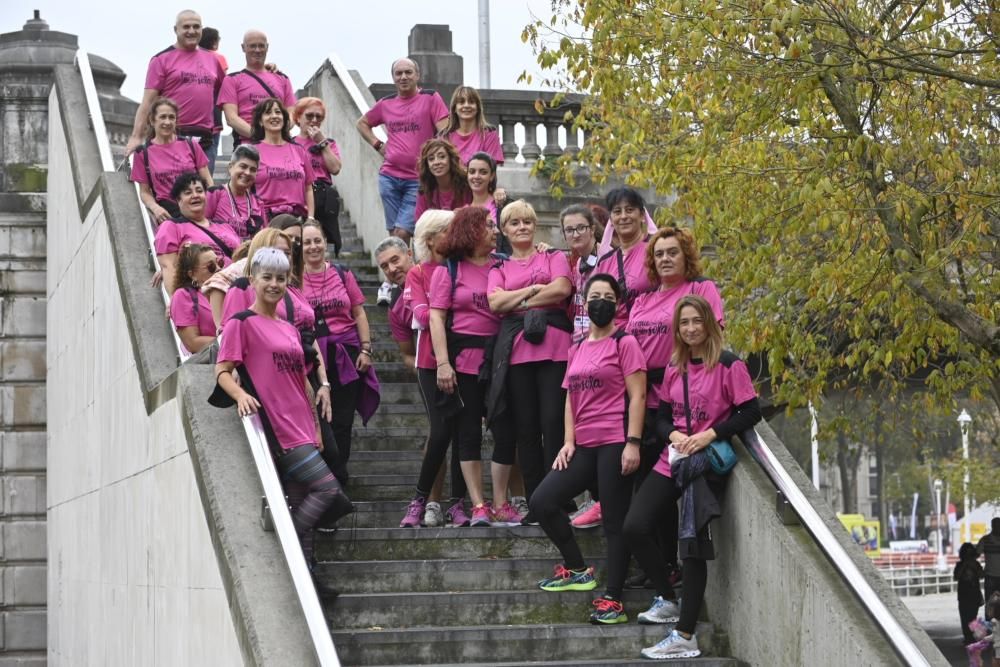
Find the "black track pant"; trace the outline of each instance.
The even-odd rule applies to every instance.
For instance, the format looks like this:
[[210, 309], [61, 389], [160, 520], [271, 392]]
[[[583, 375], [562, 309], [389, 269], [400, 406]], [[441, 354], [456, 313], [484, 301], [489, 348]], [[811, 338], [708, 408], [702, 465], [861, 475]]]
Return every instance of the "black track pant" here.
[[[624, 526], [624, 534], [629, 549], [652, 582], [658, 594], [665, 599], [675, 600], [676, 596], [668, 578], [667, 559], [656, 542], [657, 526], [666, 521], [671, 506], [676, 517], [677, 503], [681, 493], [672, 479], [655, 472], [649, 474], [632, 501]], [[684, 558], [682, 571], [684, 586], [680, 618], [675, 629], [687, 633], [694, 633], [707, 582], [707, 561], [695, 558]], [[676, 557], [676, 532], [674, 538], [674, 554]]]
[[[450, 420], [446, 420], [441, 416], [434, 403], [437, 389], [436, 382], [436, 370], [417, 368], [418, 383], [428, 419], [430, 430], [426, 452], [430, 451], [430, 438], [436, 434], [438, 438], [447, 437], [447, 442], [451, 444], [451, 462], [450, 469], [451, 491], [451, 499], [456, 500], [467, 496], [467, 487], [461, 469], [455, 437]], [[435, 478], [431, 480], [430, 486], [424, 486], [421, 479], [418, 483], [418, 493], [426, 497], [429, 493], [437, 474], [435, 471]]]
[[[637, 493], [659, 459], [665, 446], [656, 433], [656, 410], [647, 408], [640, 452], [640, 464], [633, 478], [633, 491]], [[654, 528], [654, 538], [665, 558], [665, 564], [672, 567], [677, 566], [677, 543], [679, 514], [677, 503], [668, 503], [664, 508], [663, 520], [657, 523]]]
[[560, 552], [568, 569], [581, 570], [586, 564], [575, 538], [568, 516], [562, 508], [568, 501], [591, 486], [596, 478], [601, 496], [604, 533], [607, 545], [607, 578], [606, 593], [616, 599], [621, 600], [627, 566], [627, 553], [622, 531], [632, 492], [632, 478], [621, 476], [621, 461], [624, 444], [619, 443], [593, 447], [578, 447], [566, 470], [552, 470], [539, 485], [529, 503], [530, 510]]
[[[346, 486], [348, 478], [347, 464], [351, 453], [352, 438], [355, 413], [361, 389], [361, 378], [345, 383], [341, 383], [334, 362], [335, 354], [330, 354], [331, 366], [327, 368], [328, 377], [331, 384], [331, 396], [332, 420], [331, 425], [339, 454], [336, 464], [331, 466], [338, 480]], [[358, 349], [345, 346], [352, 360], [356, 361], [358, 354]]]
[[506, 383], [508, 411], [499, 419], [512, 419], [514, 426], [517, 445], [517, 459], [522, 471], [528, 500], [549, 471], [557, 453], [563, 445], [564, 431], [565, 391], [560, 387], [566, 371], [566, 362], [543, 361], [513, 365], [509, 367]]
[[[482, 446], [482, 421], [485, 414], [485, 388], [474, 374], [457, 373], [457, 388], [464, 406], [458, 413], [449, 419], [439, 418], [431, 422], [431, 432], [417, 485], [417, 494], [426, 497], [429, 493], [437, 473], [445, 457], [453, 435], [457, 438], [460, 461], [480, 461]], [[496, 438], [492, 460], [497, 463], [509, 465], [514, 461], [513, 443], [506, 438]], [[431, 371], [433, 378], [432, 386], [426, 387], [429, 404], [437, 391], [436, 371]]]
[[979, 599], [975, 598], [970, 601], [960, 599], [958, 604], [960, 620], [965, 645], [973, 643], [975, 639], [972, 632], [969, 628], [969, 623], [977, 617], [979, 606]]
[[337, 494], [342, 493], [340, 485], [315, 446], [311, 445], [302, 445], [291, 450], [277, 459], [277, 467], [291, 510], [291, 517], [300, 541], [307, 564], [313, 561], [315, 525], [334, 502]]

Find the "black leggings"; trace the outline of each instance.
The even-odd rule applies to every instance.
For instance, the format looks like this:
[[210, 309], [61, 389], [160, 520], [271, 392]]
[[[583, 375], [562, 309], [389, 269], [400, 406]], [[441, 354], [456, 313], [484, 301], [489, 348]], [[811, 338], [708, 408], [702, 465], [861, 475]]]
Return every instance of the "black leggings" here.
[[[633, 491], [637, 494], [646, 478], [652, 471], [666, 445], [656, 433], [656, 409], [647, 408], [640, 451], [640, 464], [634, 476]], [[666, 503], [664, 508], [663, 520], [656, 523], [653, 529], [655, 541], [660, 548], [665, 558], [665, 564], [672, 567], [677, 566], [677, 539], [679, 527], [679, 515], [677, 503]]]
[[314, 445], [303, 445], [290, 450], [277, 459], [277, 467], [291, 511], [291, 517], [300, 541], [306, 561], [311, 564], [314, 550], [314, 527], [323, 515], [333, 504], [337, 495], [342, 492], [341, 486]]
[[[342, 384], [339, 379], [334, 361], [336, 355], [332, 353], [328, 356], [332, 363], [327, 369], [328, 378], [331, 384], [331, 406], [332, 418], [331, 425], [336, 442], [339, 455], [336, 465], [330, 465], [339, 480], [346, 485], [348, 478], [347, 465], [351, 451], [354, 417], [361, 389], [361, 378]], [[356, 362], [359, 351], [355, 348], [345, 346], [352, 360]]]
[[[649, 474], [634, 498], [624, 524], [624, 536], [629, 548], [653, 584], [658, 594], [665, 599], [677, 599], [669, 581], [665, 555], [656, 542], [657, 526], [668, 520], [669, 508], [673, 507], [674, 517], [681, 492], [672, 479], [655, 472]], [[707, 582], [707, 561], [696, 558], [684, 558], [682, 571], [684, 586], [680, 617], [675, 629], [687, 633], [694, 633]], [[676, 557], [676, 532], [674, 538], [674, 554]]]
[[[439, 416], [431, 421], [431, 431], [417, 484], [417, 494], [426, 497], [429, 493], [452, 439], [453, 433], [456, 439], [461, 462], [481, 460], [482, 440], [482, 421], [485, 414], [485, 388], [478, 380], [477, 375], [457, 373], [457, 389], [464, 406], [456, 415], [447, 420]], [[514, 461], [513, 443], [507, 438], [496, 438], [492, 459], [495, 463], [511, 465]], [[433, 379], [424, 387], [430, 404], [437, 391], [436, 371], [429, 371]], [[422, 382], [426, 382], [424, 376], [420, 376]]]
[[566, 371], [566, 362], [544, 361], [510, 365], [507, 377], [507, 399], [509, 410], [500, 418], [513, 420], [517, 446], [517, 458], [524, 478], [526, 493], [529, 500], [551, 466], [559, 449], [563, 446], [564, 432], [565, 391], [560, 387]]
[[581, 570], [586, 564], [575, 538], [568, 516], [562, 508], [566, 502], [588, 488], [596, 478], [601, 495], [604, 533], [607, 545], [607, 578], [606, 593], [617, 600], [621, 599], [627, 567], [627, 554], [622, 530], [632, 491], [631, 476], [623, 477], [620, 472], [624, 442], [593, 447], [578, 447], [566, 470], [551, 470], [544, 479], [529, 502], [530, 511], [538, 520], [547, 535], [559, 550], [568, 569]]
[[[451, 463], [450, 467], [451, 489], [451, 500], [457, 500], [465, 497], [467, 493], [467, 486], [461, 470], [456, 440], [449, 423], [441, 417], [436, 408], [434, 402], [436, 394], [436, 371], [428, 369], [417, 368], [418, 384], [431, 432], [435, 427], [435, 421], [439, 422], [436, 427], [447, 432], [451, 445]], [[430, 436], [428, 436], [425, 452], [429, 451]], [[421, 486], [418, 482], [418, 488], [429, 488]], [[428, 490], [424, 495], [430, 495]]]

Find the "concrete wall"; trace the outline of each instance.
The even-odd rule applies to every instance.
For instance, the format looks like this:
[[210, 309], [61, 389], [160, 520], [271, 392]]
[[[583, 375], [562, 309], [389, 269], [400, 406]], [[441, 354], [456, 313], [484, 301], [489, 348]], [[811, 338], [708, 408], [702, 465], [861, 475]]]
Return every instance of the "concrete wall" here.
[[[796, 667], [802, 665], [831, 665], [857, 667], [881, 667], [904, 664], [806, 529], [800, 525], [785, 526], [776, 510], [776, 487], [742, 446], [735, 446], [741, 460], [729, 478], [723, 516], [714, 523], [718, 559], [710, 563], [706, 605], [709, 618], [728, 635], [729, 654], [753, 665]], [[840, 525], [834, 513], [811, 484], [794, 459], [765, 423], [757, 428], [771, 450], [788, 471], [886, 606], [932, 665], [948, 665], [925, 632]]]
[[[193, 470], [177, 398], [165, 401], [149, 415], [120, 291], [103, 197], [92, 197], [93, 205], [81, 216], [70, 160], [52, 160], [49, 173], [48, 390], [49, 657], [53, 665], [200, 664], [235, 665], [243, 663]], [[50, 156], [69, 155], [55, 88], [50, 103]]]

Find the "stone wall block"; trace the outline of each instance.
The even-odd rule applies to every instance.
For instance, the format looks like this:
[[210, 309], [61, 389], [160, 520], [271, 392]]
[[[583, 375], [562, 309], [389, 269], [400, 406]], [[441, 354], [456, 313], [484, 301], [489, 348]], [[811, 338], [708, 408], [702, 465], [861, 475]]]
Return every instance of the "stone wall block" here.
[[46, 601], [47, 587], [47, 573], [45, 565], [18, 565], [2, 568], [3, 600], [4, 605], [44, 605]]
[[0, 541], [2, 541], [2, 558], [8, 561], [27, 560], [44, 560], [46, 556], [46, 533], [44, 521], [24, 521], [0, 524]]
[[0, 465], [3, 471], [10, 472], [19, 472], [44, 471], [46, 467], [46, 433], [41, 431], [24, 431], [20, 432], [0, 432]]
[[2, 424], [8, 426], [43, 426], [46, 422], [46, 393], [44, 384], [27, 384], [23, 385], [16, 385], [0, 386], [0, 404]]
[[44, 610], [12, 610], [3, 613], [4, 627], [3, 626], [4, 647], [7, 651], [32, 650], [46, 650], [46, 614]]
[[46, 357], [45, 342], [41, 340], [17, 340], [13, 341], [0, 342], [0, 380], [46, 380]]
[[26, 336], [45, 336], [46, 328], [46, 301], [42, 297], [8, 296], [3, 299], [2, 314], [2, 335], [11, 337]]
[[4, 516], [44, 516], [46, 512], [46, 480], [44, 476], [38, 475], [9, 475], [0, 480], [0, 487], [3, 493], [1, 509]]

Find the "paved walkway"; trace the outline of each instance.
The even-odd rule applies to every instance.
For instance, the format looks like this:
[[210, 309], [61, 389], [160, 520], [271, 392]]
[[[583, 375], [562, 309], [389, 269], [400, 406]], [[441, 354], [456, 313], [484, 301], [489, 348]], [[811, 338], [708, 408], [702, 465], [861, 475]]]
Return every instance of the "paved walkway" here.
[[919, 596], [900, 597], [901, 599], [942, 652], [951, 665], [965, 667], [969, 664], [963, 644], [956, 595], [950, 593]]

